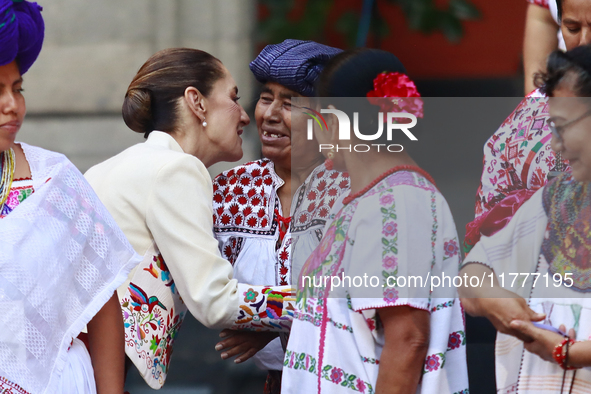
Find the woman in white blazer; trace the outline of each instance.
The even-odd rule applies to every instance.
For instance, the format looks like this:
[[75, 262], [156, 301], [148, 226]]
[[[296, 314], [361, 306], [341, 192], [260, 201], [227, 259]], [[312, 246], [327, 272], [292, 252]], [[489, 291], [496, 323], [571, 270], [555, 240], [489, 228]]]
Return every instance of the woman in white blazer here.
[[[126, 324], [126, 353], [141, 371], [146, 370], [144, 377], [152, 387], [162, 386], [167, 364], [155, 376], [151, 366], [169, 362], [166, 357], [153, 350], [151, 354], [138, 354], [139, 346], [149, 352], [151, 339], [166, 352], [178, 329], [173, 320], [182, 322], [184, 306], [206, 327], [282, 331], [288, 331], [291, 324], [292, 310], [291, 288], [241, 285], [233, 278], [232, 266], [220, 256], [217, 240], [213, 237], [212, 182], [206, 168], [220, 161], [237, 161], [242, 157], [241, 134], [250, 120], [238, 101], [238, 90], [232, 76], [220, 61], [208, 53], [194, 49], [176, 48], [157, 52], [142, 66], [128, 88], [123, 106], [123, 118], [130, 129], [145, 134], [146, 140], [91, 168], [85, 175], [138, 254], [146, 256], [151, 264], [132, 273], [127, 284], [118, 289]], [[155, 284], [172, 292], [176, 314], [171, 311], [172, 307], [160, 301], [167, 296], [158, 290], [151, 294], [145, 287], [150, 275], [155, 278]], [[144, 324], [148, 319], [153, 325]]]

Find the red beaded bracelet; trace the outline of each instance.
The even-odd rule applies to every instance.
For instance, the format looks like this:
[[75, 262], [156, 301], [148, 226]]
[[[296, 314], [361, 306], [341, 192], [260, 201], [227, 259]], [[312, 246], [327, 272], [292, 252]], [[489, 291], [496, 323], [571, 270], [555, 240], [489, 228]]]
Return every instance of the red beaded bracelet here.
[[[566, 336], [565, 338], [560, 344], [556, 345], [552, 353], [552, 355], [555, 360], [563, 369], [568, 370], [573, 370], [578, 368], [569, 366], [567, 364], [568, 351], [569, 347], [573, 345], [575, 342], [574, 340]], [[566, 346], [566, 352], [565, 349], [565, 344]]]

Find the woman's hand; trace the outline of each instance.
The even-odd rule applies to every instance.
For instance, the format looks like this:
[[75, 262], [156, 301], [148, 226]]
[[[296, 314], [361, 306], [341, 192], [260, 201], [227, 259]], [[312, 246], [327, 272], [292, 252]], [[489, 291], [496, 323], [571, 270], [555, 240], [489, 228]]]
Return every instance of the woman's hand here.
[[[511, 328], [532, 339], [532, 341], [524, 344], [526, 350], [537, 355], [546, 361], [556, 363], [552, 355], [554, 348], [562, 342], [564, 338], [562, 335], [535, 326], [529, 321], [515, 320], [510, 323]], [[565, 328], [562, 324], [559, 329], [564, 332]], [[574, 334], [574, 330], [570, 329], [568, 334]]]
[[231, 357], [238, 356], [234, 361], [236, 363], [241, 363], [249, 359], [265, 346], [279, 335], [277, 333], [265, 332], [233, 331], [235, 330], [224, 329], [220, 334], [220, 337], [225, 339], [214, 346], [217, 351], [225, 351], [220, 355], [223, 360]]
[[491, 294], [495, 298], [483, 298], [478, 300], [479, 304], [484, 316], [490, 321], [499, 332], [516, 337], [525, 342], [530, 342], [534, 339], [522, 331], [516, 329], [510, 324], [515, 320], [528, 321], [526, 322], [536, 321], [540, 321], [545, 318], [545, 314], [536, 313], [528, 306], [526, 300], [507, 290], [500, 288], [495, 288]]
[[[523, 333], [511, 327], [511, 322], [515, 320], [532, 321], [540, 321], [544, 319], [545, 315], [534, 312], [523, 298], [512, 292], [504, 289], [499, 284], [495, 275], [492, 285], [487, 279], [483, 286], [475, 287], [462, 287], [458, 289], [462, 303], [467, 313], [473, 316], [484, 316], [490, 321], [499, 332], [514, 336], [525, 342], [531, 342], [532, 339]], [[462, 268], [459, 275], [475, 276], [479, 277], [488, 276], [495, 273], [491, 269], [481, 264], [468, 264]]]

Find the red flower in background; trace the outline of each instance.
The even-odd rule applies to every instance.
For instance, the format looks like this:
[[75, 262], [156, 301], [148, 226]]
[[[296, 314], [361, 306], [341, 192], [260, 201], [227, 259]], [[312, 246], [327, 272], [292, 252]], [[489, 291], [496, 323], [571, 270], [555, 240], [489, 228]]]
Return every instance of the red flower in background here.
[[406, 75], [396, 72], [384, 72], [379, 74], [374, 80], [374, 90], [367, 93], [367, 97], [371, 104], [379, 106], [383, 112], [402, 112], [409, 113], [421, 118], [423, 117], [423, 102], [414, 82]]

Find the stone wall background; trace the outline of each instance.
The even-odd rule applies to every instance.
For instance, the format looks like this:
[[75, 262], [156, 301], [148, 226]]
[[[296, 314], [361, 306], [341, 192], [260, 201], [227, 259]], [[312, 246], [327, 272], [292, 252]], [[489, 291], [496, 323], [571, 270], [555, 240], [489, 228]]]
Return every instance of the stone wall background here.
[[[37, 62], [25, 76], [25, 92], [28, 111], [28, 117], [19, 136], [20, 140], [64, 153], [83, 171], [135, 143], [142, 141], [142, 137], [127, 128], [121, 118], [120, 111], [126, 89], [139, 67], [156, 51], [170, 47], [190, 47], [204, 50], [221, 59], [236, 80], [247, 111], [252, 103], [254, 80], [248, 66], [253, 57], [253, 31], [256, 21], [255, 0], [102, 0], [97, 2], [68, 0], [38, 1], [44, 8], [43, 14], [46, 25], [46, 36], [44, 46]], [[256, 158], [258, 154], [258, 139], [251, 126], [245, 133], [245, 156], [242, 161]], [[227, 164], [211, 168], [212, 175], [232, 165]]]

